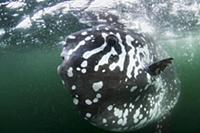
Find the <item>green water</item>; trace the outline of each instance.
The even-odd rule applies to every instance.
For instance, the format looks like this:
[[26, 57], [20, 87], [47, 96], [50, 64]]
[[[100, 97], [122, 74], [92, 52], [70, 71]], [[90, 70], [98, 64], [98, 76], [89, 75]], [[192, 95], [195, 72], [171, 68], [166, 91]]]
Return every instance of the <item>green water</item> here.
[[175, 40], [170, 40], [165, 42], [168, 52], [171, 56], [175, 58], [175, 62], [177, 67], [177, 71], [180, 78], [182, 87], [181, 90], [181, 96], [177, 105], [173, 113], [172, 112], [171, 124], [173, 133], [187, 133], [189, 132], [196, 133], [200, 132], [200, 112], [199, 114], [200, 106], [200, 95], [199, 97], [200, 89], [199, 83], [200, 69], [200, 61], [199, 59], [200, 55], [199, 50], [200, 52], [200, 36], [191, 36], [187, 37], [188, 36]]
[[[87, 132], [102, 133], [107, 132], [96, 128], [87, 123], [86, 121], [81, 119], [74, 106], [68, 91], [62, 85], [56, 71], [57, 67], [61, 62], [59, 55], [61, 49], [56, 47], [52, 48], [42, 48], [36, 48], [12, 49], [6, 50], [4, 49], [0, 50], [0, 133], [11, 133], [15, 132], [24, 133], [70, 133]], [[200, 106], [200, 95], [199, 78], [200, 74], [199, 47], [199, 36], [188, 39], [189, 38], [182, 38], [174, 40], [167, 40], [163, 43], [168, 50], [170, 55], [175, 58], [178, 74], [182, 83], [181, 97], [177, 105], [172, 114], [171, 120], [170, 122], [172, 133], [183, 133], [189, 132], [196, 133], [200, 132], [200, 112], [199, 114]]]
[[97, 129], [90, 125], [80, 118], [73, 104], [72, 105], [72, 100], [68, 92], [63, 86], [58, 75], [56, 70], [59, 63], [61, 63], [60, 56], [60, 48], [31, 48], [33, 49], [15, 50], [1, 51], [0, 62], [1, 62], [0, 67], [0, 103], [1, 107], [0, 112], [0, 133], [20, 132], [23, 133], [33, 133], [37, 132], [44, 133], [57, 133], [80, 132], [84, 130], [92, 131]]

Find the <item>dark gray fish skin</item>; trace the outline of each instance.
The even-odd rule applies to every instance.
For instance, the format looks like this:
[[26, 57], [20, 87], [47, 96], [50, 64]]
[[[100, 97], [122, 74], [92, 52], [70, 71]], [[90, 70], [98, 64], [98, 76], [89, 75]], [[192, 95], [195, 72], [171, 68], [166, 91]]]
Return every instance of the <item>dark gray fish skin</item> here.
[[[141, 34], [138, 34], [133, 31], [125, 31], [112, 26], [102, 25], [93, 28], [84, 30], [74, 33], [67, 37], [61, 56], [63, 59], [63, 63], [58, 67], [58, 71], [66, 87], [69, 88], [73, 98], [73, 102], [77, 107], [84, 118], [94, 125], [101, 128], [112, 131], [130, 131], [139, 129], [153, 122], [158, 120], [170, 112], [177, 102], [180, 92], [179, 80], [176, 76], [173, 65], [168, 66], [167, 63], [171, 64], [170, 60], [166, 60], [160, 61], [160, 55], [163, 54], [156, 50], [156, 45], [149, 40], [148, 38]], [[151, 76], [148, 67], [153, 68], [157, 67]]]

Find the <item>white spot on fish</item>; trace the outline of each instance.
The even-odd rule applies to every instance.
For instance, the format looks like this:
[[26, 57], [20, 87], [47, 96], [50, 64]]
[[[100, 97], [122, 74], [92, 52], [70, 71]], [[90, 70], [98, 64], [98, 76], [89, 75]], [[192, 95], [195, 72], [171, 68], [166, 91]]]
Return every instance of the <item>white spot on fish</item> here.
[[81, 71], [83, 74], [87, 72], [87, 70], [86, 69], [82, 69]]
[[76, 86], [74, 84], [72, 87], [72, 90], [75, 90], [76, 88]]
[[140, 95], [136, 97], [135, 102], [137, 102], [140, 98], [141, 96]]
[[93, 101], [95, 103], [99, 102], [98, 101], [98, 98], [94, 98]]
[[87, 105], [91, 105], [92, 103], [92, 101], [88, 99], [86, 99], [85, 102]]
[[119, 119], [117, 123], [118, 125], [122, 125], [123, 121], [122, 117], [121, 119]]
[[99, 98], [103, 97], [100, 95], [102, 94], [97, 93], [96, 97]]
[[107, 121], [104, 117], [102, 121], [104, 124], [107, 123]]
[[140, 114], [139, 117], [140, 121], [143, 117], [143, 114]]
[[69, 77], [73, 77], [73, 69], [74, 68], [70, 67], [67, 72], [68, 76]]
[[72, 39], [76, 39], [76, 37], [72, 35], [70, 35], [66, 38]]
[[106, 26], [105, 30], [109, 30], [108, 26], [107, 28]]
[[135, 118], [137, 119], [134, 119], [134, 123], [138, 123], [139, 119]]
[[75, 99], [74, 97], [73, 102], [76, 106], [79, 102], [80, 101], [76, 98]]
[[92, 116], [91, 113], [86, 113], [86, 117], [89, 118]]
[[86, 60], [82, 62], [81, 65], [82, 68], [87, 67], [88, 63]]
[[147, 77], [148, 83], [151, 83], [151, 78], [150, 74], [147, 73]]
[[77, 71], [81, 71], [81, 68], [79, 67], [76, 68]]
[[107, 71], [104, 69], [101, 71], [104, 73]]
[[109, 105], [107, 108], [109, 112], [110, 111], [113, 109], [113, 105]]
[[99, 91], [103, 86], [103, 82], [102, 81], [98, 81], [100, 82], [93, 83], [92, 87], [95, 92]]
[[137, 88], [137, 86], [133, 86], [130, 90], [130, 92], [134, 92]]
[[88, 41], [92, 39], [89, 35], [88, 37], [85, 38], [85, 41]]
[[85, 35], [84, 36], [88, 34], [86, 31], [84, 32], [82, 32], [81, 35]]

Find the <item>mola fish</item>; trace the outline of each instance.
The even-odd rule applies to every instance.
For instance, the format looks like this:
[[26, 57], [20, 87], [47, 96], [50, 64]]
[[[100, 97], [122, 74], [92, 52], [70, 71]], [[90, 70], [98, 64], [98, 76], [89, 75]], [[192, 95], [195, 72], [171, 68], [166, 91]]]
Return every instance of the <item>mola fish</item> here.
[[81, 115], [93, 125], [106, 130], [115, 131], [128, 131], [137, 130], [146, 126], [152, 123], [160, 120], [168, 114], [169, 114], [176, 104], [180, 94], [179, 79], [177, 78], [173, 64], [173, 58], [169, 57], [165, 58], [162, 57], [164, 50], [157, 50], [157, 46], [149, 36], [113, 25], [108, 24], [103, 24], [79, 31], [68, 36], [61, 55], [63, 60], [62, 64], [58, 67], [58, 71], [65, 85], [70, 91], [73, 98], [73, 102], [77, 107]]

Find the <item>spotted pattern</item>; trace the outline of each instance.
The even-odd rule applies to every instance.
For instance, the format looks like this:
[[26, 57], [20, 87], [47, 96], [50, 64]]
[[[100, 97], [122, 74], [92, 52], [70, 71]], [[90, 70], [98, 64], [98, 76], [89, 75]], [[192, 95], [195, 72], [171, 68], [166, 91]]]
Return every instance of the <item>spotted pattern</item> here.
[[94, 125], [112, 131], [127, 131], [139, 129], [154, 121], [159, 119], [169, 112], [176, 105], [180, 93], [179, 80], [176, 76], [173, 66], [171, 66], [158, 76], [152, 76], [146, 71], [146, 67], [159, 60], [163, 56], [162, 51], [158, 51], [155, 44], [147, 37], [132, 31], [119, 29], [113, 26], [102, 25], [93, 28], [80, 31], [68, 36], [61, 55], [64, 60], [59, 69], [60, 74], [67, 87], [71, 86], [70, 90], [73, 97], [73, 102], [77, 107], [85, 119], [89, 120]]

